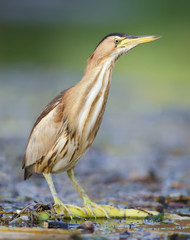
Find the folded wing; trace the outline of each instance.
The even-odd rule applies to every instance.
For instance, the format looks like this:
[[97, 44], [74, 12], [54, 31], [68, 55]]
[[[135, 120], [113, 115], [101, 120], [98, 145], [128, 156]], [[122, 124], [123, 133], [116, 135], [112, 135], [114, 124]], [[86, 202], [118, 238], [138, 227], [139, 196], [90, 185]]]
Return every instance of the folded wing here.
[[62, 128], [63, 124], [63, 102], [62, 100], [64, 92], [60, 94], [54, 99], [50, 102], [38, 118], [34, 125], [29, 138], [25, 153], [22, 166], [25, 168], [25, 179], [30, 177], [34, 171], [32, 167], [39, 159], [41, 159], [46, 156], [46, 155], [51, 148], [55, 142]]

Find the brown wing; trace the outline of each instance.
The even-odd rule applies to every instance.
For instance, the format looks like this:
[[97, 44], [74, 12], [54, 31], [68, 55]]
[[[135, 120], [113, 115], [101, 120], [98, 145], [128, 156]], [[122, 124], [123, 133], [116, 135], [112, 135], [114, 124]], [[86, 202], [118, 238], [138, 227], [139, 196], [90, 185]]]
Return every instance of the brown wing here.
[[25, 179], [31, 176], [32, 172], [27, 173], [27, 169], [31, 166], [35, 164], [34, 163], [41, 158], [46, 155], [49, 150], [53, 145], [59, 132], [60, 131], [63, 124], [63, 102], [62, 100], [64, 92], [61, 92], [57, 97], [50, 102], [38, 118], [35, 123], [30, 135], [26, 149], [22, 165], [23, 168], [25, 168]]

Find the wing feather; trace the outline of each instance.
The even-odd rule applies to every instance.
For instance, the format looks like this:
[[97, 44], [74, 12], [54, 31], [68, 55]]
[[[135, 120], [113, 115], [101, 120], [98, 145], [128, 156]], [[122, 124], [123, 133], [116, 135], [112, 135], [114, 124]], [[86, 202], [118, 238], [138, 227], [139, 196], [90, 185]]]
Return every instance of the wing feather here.
[[30, 135], [26, 149], [23, 161], [23, 168], [29, 167], [30, 166], [34, 164], [38, 160], [45, 156], [51, 148], [55, 142], [58, 134], [62, 127], [63, 123], [63, 104], [62, 100], [64, 92], [61, 92], [57, 97], [50, 102], [38, 118], [35, 123]]

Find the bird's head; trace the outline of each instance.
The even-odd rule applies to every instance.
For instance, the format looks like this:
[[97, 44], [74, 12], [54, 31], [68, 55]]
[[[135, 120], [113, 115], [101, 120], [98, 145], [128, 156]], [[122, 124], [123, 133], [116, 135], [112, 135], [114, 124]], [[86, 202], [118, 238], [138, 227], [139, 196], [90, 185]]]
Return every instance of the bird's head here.
[[100, 42], [96, 48], [94, 53], [102, 59], [113, 58], [113, 60], [116, 60], [121, 56], [125, 54], [130, 50], [140, 44], [143, 43], [155, 40], [161, 37], [159, 36], [152, 35], [144, 36], [133, 36], [121, 33], [113, 33], [104, 37]]
[[125, 54], [130, 50], [138, 45], [142, 43], [149, 42], [157, 39], [161, 37], [161, 36], [152, 35], [140, 36], [133, 36], [122, 33], [111, 33], [103, 38], [97, 46], [94, 52], [90, 57], [88, 60], [88, 63], [86, 68], [86, 72], [91, 69], [94, 69], [95, 66], [100, 66], [98, 65], [105, 62], [106, 61], [115, 63], [119, 57]]

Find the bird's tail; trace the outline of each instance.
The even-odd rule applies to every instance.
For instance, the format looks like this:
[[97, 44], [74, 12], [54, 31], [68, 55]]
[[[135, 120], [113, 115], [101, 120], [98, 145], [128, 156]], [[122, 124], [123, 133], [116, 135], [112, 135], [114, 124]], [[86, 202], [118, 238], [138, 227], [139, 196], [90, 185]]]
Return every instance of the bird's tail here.
[[24, 180], [25, 180], [31, 177], [34, 172], [34, 164], [30, 165], [24, 168]]

